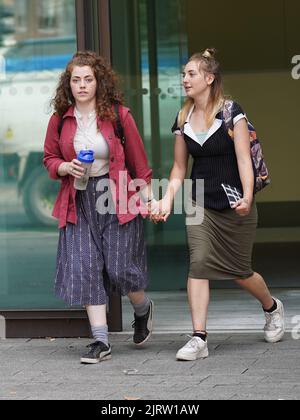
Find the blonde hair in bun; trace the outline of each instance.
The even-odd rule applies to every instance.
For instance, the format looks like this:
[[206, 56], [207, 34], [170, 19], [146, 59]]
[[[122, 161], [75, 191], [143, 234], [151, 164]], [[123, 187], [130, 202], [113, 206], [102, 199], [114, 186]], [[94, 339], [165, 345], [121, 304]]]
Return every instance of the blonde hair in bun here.
[[216, 49], [212, 48], [207, 48], [202, 54], [203, 57], [206, 58], [211, 59], [209, 58], [214, 58], [214, 57], [216, 53]]
[[[208, 127], [210, 127], [214, 121], [215, 117], [222, 107], [224, 103], [224, 94], [222, 77], [219, 62], [215, 59], [216, 53], [216, 48], [207, 48], [202, 52], [196, 53], [191, 56], [188, 62], [192, 62], [193, 61], [197, 63], [200, 71], [201, 70], [206, 73], [214, 75], [214, 80], [211, 86], [210, 98], [209, 101], [206, 114], [206, 119]], [[180, 127], [183, 127], [189, 112], [195, 101], [191, 98], [187, 98], [179, 114], [178, 123]]]

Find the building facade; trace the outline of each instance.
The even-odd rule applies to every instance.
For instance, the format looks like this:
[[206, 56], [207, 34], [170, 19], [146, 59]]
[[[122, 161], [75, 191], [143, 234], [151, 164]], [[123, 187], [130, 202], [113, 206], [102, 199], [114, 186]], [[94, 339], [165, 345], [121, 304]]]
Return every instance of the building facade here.
[[[183, 100], [181, 85], [182, 67], [189, 55], [212, 45], [218, 50], [223, 69], [226, 92], [239, 102], [255, 125], [263, 144], [264, 151], [273, 183], [256, 197], [261, 218], [254, 253], [254, 266], [265, 274], [271, 285], [282, 287], [300, 287], [300, 180], [298, 159], [300, 148], [298, 124], [300, 84], [300, 35], [298, 29], [300, 6], [298, 0], [253, 0], [245, 13], [238, 0], [217, 1], [212, 4], [199, 0], [0, 0], [0, 312], [7, 320], [8, 336], [78, 335], [86, 333], [85, 315], [81, 308], [71, 310], [53, 297], [53, 282], [58, 234], [55, 221], [51, 218], [51, 210], [58, 185], [48, 179], [42, 164], [42, 151], [47, 122], [51, 114], [50, 102], [60, 73], [76, 49], [94, 49], [109, 59], [122, 78], [126, 101], [138, 123], [156, 179], [168, 178], [173, 156], [173, 139], [170, 129]], [[187, 256], [185, 238], [184, 214], [173, 215], [167, 224], [154, 225], [146, 223], [150, 285], [150, 290], [185, 290], [187, 267]], [[121, 329], [121, 315], [120, 298], [111, 297], [110, 316], [110, 328], [116, 330]]]

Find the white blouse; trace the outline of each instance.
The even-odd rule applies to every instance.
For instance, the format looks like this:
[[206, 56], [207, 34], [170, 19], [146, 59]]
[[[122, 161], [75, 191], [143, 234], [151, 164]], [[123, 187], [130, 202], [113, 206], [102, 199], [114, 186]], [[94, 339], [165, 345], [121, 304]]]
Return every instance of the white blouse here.
[[94, 152], [95, 160], [92, 166], [90, 175], [91, 177], [102, 176], [109, 172], [109, 147], [106, 141], [102, 135], [98, 130], [97, 123], [97, 117], [95, 111], [91, 112], [88, 117], [88, 122], [86, 126], [84, 126], [82, 116], [76, 107], [75, 109], [74, 116], [76, 117], [77, 125], [77, 130], [74, 139], [74, 147], [77, 155], [81, 150], [93, 150]]

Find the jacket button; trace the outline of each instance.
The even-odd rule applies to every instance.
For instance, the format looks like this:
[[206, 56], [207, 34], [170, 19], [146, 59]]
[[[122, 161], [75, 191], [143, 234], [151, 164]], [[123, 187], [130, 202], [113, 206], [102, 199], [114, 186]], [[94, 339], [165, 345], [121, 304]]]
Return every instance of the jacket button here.
[[113, 161], [115, 160], [113, 156], [111, 159], [111, 162], [115, 162]]

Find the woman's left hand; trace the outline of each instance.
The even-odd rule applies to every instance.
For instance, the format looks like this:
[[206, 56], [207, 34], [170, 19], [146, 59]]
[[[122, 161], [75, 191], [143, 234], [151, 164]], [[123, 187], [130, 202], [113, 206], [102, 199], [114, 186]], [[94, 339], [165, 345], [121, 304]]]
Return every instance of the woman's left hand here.
[[236, 212], [239, 216], [247, 216], [250, 212], [252, 203], [248, 199], [244, 198], [242, 198], [233, 205], [232, 206], [233, 210], [234, 208]]

